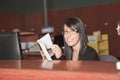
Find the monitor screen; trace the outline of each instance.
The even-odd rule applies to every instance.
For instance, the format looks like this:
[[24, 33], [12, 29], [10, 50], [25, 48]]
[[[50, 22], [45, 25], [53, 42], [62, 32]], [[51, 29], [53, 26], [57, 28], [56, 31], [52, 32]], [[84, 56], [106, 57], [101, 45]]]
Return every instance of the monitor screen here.
[[0, 59], [15, 59], [19, 60], [22, 59], [22, 52], [20, 43], [19, 36], [17, 32], [13, 32], [9, 33], [0, 33]]

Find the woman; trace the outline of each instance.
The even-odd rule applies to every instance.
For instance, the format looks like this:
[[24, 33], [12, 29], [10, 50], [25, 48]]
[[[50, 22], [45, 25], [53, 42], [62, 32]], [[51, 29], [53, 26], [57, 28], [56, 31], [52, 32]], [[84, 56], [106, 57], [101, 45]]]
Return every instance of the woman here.
[[65, 55], [62, 54], [62, 52], [61, 48], [57, 45], [54, 44], [52, 48], [52, 52], [55, 54], [56, 59], [63, 60], [99, 60], [99, 57], [94, 49], [87, 45], [88, 41], [87, 36], [85, 30], [84, 24], [83, 23], [79, 18], [73, 17], [74, 18], [69, 18], [65, 21], [63, 29], [64, 43], [64, 53]]

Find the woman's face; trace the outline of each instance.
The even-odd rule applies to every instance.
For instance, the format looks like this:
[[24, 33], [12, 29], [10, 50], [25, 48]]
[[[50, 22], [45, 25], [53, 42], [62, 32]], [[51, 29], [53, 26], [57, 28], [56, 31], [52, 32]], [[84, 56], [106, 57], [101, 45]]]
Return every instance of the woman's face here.
[[80, 37], [79, 33], [74, 30], [73, 30], [66, 25], [64, 25], [64, 38], [66, 42], [68, 45], [69, 46], [75, 46], [78, 42], [79, 44], [80, 38]]

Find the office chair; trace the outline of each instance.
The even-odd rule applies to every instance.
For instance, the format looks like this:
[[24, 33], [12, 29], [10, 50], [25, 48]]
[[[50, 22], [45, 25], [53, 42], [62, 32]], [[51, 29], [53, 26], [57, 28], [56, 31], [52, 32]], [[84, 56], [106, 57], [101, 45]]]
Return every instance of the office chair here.
[[101, 55], [99, 57], [101, 62], [102, 61], [115, 61], [115, 62], [119, 60], [114, 56], [110, 55]]
[[19, 33], [15, 32], [11, 32], [9, 33], [0, 33], [0, 60], [19, 60], [23, 59], [22, 55], [22, 51], [20, 42], [19, 37]]

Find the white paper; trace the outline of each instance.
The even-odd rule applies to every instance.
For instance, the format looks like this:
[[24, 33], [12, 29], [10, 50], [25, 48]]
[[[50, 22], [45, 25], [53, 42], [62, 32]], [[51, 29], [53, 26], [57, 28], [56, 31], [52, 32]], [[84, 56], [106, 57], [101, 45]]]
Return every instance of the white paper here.
[[47, 34], [38, 40], [37, 41], [39, 44], [45, 56], [46, 56], [47, 60], [52, 60], [51, 56], [52, 54], [47, 51], [47, 49], [51, 49], [51, 48], [53, 44], [50, 36], [48, 32]]
[[45, 44], [46, 48], [49, 49], [51, 48], [53, 44], [49, 33], [47, 33], [47, 34], [43, 36], [40, 40], [41, 41]]
[[88, 39], [89, 43], [95, 44], [97, 41], [95, 36], [88, 36]]
[[120, 62], [118, 62], [120, 61], [116, 62], [116, 69], [119, 70], [120, 70]]
[[48, 69], [52, 69], [53, 67], [53, 61], [50, 61], [44, 60], [41, 65], [42, 68]]

